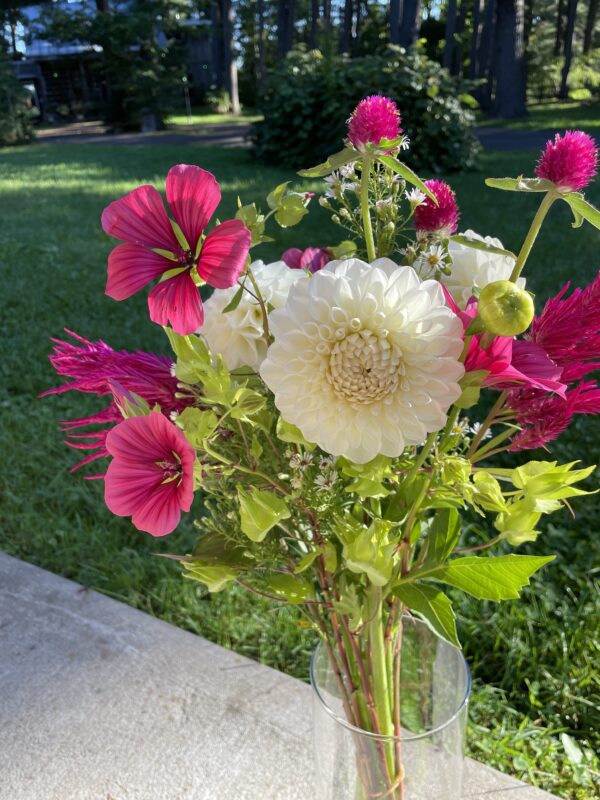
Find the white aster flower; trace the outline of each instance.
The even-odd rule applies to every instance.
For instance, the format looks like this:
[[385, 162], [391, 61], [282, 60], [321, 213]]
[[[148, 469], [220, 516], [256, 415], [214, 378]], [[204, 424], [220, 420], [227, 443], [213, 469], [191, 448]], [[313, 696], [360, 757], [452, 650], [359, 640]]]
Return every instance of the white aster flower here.
[[[212, 352], [221, 354], [228, 369], [235, 369], [242, 366], [248, 366], [256, 370], [264, 358], [267, 350], [263, 332], [263, 318], [260, 306], [251, 294], [244, 290], [240, 303], [235, 310], [223, 314], [223, 310], [231, 301], [240, 287], [236, 286], [223, 290], [216, 290], [204, 304], [205, 322], [199, 332], [205, 339]], [[261, 261], [256, 261], [250, 266], [265, 302], [274, 308], [279, 308], [286, 302], [290, 287], [298, 281], [307, 279], [304, 270], [290, 268], [282, 261], [266, 264]], [[252, 291], [252, 285], [248, 281], [248, 288]]]
[[447, 254], [441, 245], [434, 245], [422, 254], [414, 265], [418, 275], [423, 280], [437, 278], [442, 270], [448, 266]]
[[355, 258], [331, 262], [308, 280], [296, 283], [291, 289], [286, 305], [272, 313], [270, 320], [274, 340], [260, 369], [262, 378], [274, 394], [275, 403], [286, 421], [297, 426], [307, 440], [317, 443], [327, 454], [346, 457], [357, 463], [366, 463], [377, 455], [399, 456], [407, 445], [421, 444], [429, 433], [444, 427], [447, 409], [462, 393], [457, 383], [465, 371], [459, 359], [463, 346], [461, 321], [447, 307], [441, 287], [437, 281], [421, 282], [412, 267], [400, 267], [388, 259], [379, 259], [370, 265]]
[[338, 474], [334, 469], [325, 475], [319, 475], [315, 478], [314, 483], [316, 487], [320, 490], [331, 490], [338, 478]]
[[342, 177], [348, 179], [352, 179], [356, 177], [355, 166], [356, 162], [350, 162], [342, 166], [341, 166], [339, 171]]
[[[475, 436], [479, 434], [483, 426], [481, 422], [474, 422], [469, 428], [469, 433]], [[482, 437], [483, 441], [492, 437], [492, 432], [491, 428], [488, 428]]]
[[342, 182], [341, 178], [340, 173], [336, 171], [325, 177], [324, 180], [327, 185], [327, 189], [325, 193], [325, 197], [335, 198], [340, 194]]
[[303, 481], [303, 477], [302, 473], [295, 474], [290, 480], [290, 484], [293, 489], [298, 490], [302, 488]]
[[406, 198], [411, 205], [415, 208], [423, 203], [426, 199], [426, 195], [422, 191], [417, 188], [414, 188], [409, 191], [406, 191], [405, 194]]
[[335, 458], [331, 456], [320, 456], [318, 464], [319, 468], [324, 471], [332, 468], [335, 462]]
[[[515, 263], [513, 258], [483, 251], [450, 241], [449, 246], [449, 252], [453, 262], [450, 275], [444, 275], [440, 278], [459, 306], [464, 309], [475, 288], [480, 290], [493, 281], [509, 279]], [[471, 239], [496, 247], [503, 248], [501, 241], [492, 237], [483, 237], [471, 230], [467, 230], [463, 235]], [[525, 287], [525, 279], [519, 278], [516, 283], [521, 287]]]
[[341, 193], [348, 192], [357, 192], [359, 189], [359, 184], [356, 182], [343, 181], [341, 185]]

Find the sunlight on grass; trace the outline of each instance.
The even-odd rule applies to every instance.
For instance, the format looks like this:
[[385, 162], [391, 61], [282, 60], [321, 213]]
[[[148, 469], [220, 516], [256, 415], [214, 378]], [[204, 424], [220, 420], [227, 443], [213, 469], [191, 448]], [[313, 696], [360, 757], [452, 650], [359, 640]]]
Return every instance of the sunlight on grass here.
[[477, 122], [478, 126], [491, 127], [500, 127], [515, 130], [537, 130], [562, 131], [566, 129], [582, 129], [587, 131], [591, 129], [600, 128], [600, 103], [594, 102], [568, 101], [570, 102], [555, 102], [540, 104], [528, 104], [528, 116], [523, 118], [510, 120], [501, 120], [482, 116]]
[[166, 120], [167, 127], [185, 127], [191, 125], [195, 126], [210, 125], [250, 124], [258, 121], [262, 119], [262, 115], [245, 113], [235, 116], [231, 114], [203, 113], [193, 112], [190, 118], [186, 113], [179, 113], [168, 116]]

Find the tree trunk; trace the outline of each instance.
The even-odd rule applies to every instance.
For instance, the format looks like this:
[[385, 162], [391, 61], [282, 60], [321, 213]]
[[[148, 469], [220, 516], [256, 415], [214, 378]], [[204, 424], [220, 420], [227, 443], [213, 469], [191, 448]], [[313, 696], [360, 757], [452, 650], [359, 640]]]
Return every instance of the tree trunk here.
[[390, 43], [396, 45], [400, 43], [400, 26], [402, 11], [403, 0], [390, 0]]
[[351, 48], [353, 15], [354, 11], [353, 6], [353, 0], [345, 0], [342, 32], [341, 34], [340, 49], [342, 53], [349, 53]]
[[328, 28], [331, 24], [331, 0], [323, 0], [322, 6], [323, 10], [322, 16], [325, 24]]
[[481, 5], [482, 0], [474, 0], [470, 53], [469, 78], [473, 80], [478, 76], [478, 62], [480, 39]]
[[310, 49], [317, 49], [318, 25], [320, 14], [319, 0], [311, 0], [310, 26], [309, 37], [309, 45]]
[[496, 24], [496, 0], [486, 0], [485, 13], [481, 36], [478, 58], [478, 65], [477, 78], [486, 82], [476, 89], [474, 95], [485, 112], [490, 109], [494, 77], [494, 60], [493, 56], [495, 48]]
[[554, 56], [558, 58], [563, 50], [564, 40], [564, 31], [565, 29], [564, 22], [566, 11], [566, 6], [567, 0], [558, 0], [555, 33]]
[[225, 44], [223, 22], [223, 8], [221, 2], [212, 2], [211, 7], [212, 37], [212, 46], [214, 77], [214, 82], [217, 89], [223, 89], [227, 84], [225, 64]]
[[526, 115], [525, 59], [524, 55], [524, 0], [497, 0], [496, 23], [495, 70], [496, 88], [493, 109], [494, 116], [505, 118], [513, 118]]
[[292, 46], [293, 40], [295, 0], [278, 0], [277, 28], [278, 46], [278, 55], [281, 59], [288, 53]]
[[[359, 54], [360, 48], [361, 28], [363, 16], [363, 0], [356, 0], [356, 18], [355, 35], [352, 50], [352, 54], [355, 56]], [[365, 17], [367, 13], [366, 0], [365, 1]]]
[[235, 11], [232, 4], [232, 0], [222, 0], [223, 32], [225, 60], [225, 72], [226, 84], [230, 99], [231, 106], [231, 110], [234, 115], [239, 115], [241, 111], [239, 102], [237, 66], [234, 42]]
[[592, 47], [594, 35], [596, 17], [598, 10], [599, 0], [589, 0], [588, 12], [587, 14], [584, 34], [583, 47], [583, 53], [587, 55]]
[[410, 47], [417, 40], [420, 27], [421, 15], [421, 0], [403, 0], [402, 16], [400, 26], [400, 30], [399, 43], [404, 47]]
[[443, 66], [447, 69], [451, 68], [454, 49], [454, 36], [456, 24], [457, 0], [449, 0], [447, 8], [447, 13], [445, 35], [445, 43], [443, 57]]
[[462, 37], [465, 29], [467, 6], [467, 0], [461, 0], [460, 9], [457, 18], [455, 30], [455, 45], [453, 50], [453, 54], [451, 68], [450, 70], [452, 75], [460, 75], [462, 71], [463, 52], [462, 51]]
[[559, 98], [564, 99], [568, 99], [568, 78], [573, 55], [573, 44], [576, 13], [578, 0], [568, 0], [568, 12], [564, 52], [564, 63], [561, 78], [561, 84], [559, 92]]
[[259, 87], [263, 87], [266, 79], [265, 43], [264, 18], [264, 0], [258, 0], [257, 4], [258, 32], [258, 61], [257, 65], [258, 69], [258, 83]]

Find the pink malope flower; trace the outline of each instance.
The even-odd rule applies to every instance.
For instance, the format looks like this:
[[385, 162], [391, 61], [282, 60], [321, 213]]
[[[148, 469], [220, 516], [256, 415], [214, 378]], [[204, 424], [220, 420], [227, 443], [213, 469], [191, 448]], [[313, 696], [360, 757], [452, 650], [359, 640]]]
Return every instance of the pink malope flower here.
[[[132, 353], [122, 350], [116, 351], [102, 341], [92, 342], [68, 330], [68, 334], [81, 344], [54, 339], [54, 352], [49, 358], [57, 374], [75, 379], [58, 387], [43, 392], [40, 397], [73, 391], [111, 397], [111, 402], [103, 411], [89, 416], [62, 422], [60, 427], [67, 435], [66, 444], [75, 449], [91, 451], [89, 455], [71, 469], [73, 471], [91, 462], [108, 455], [105, 442], [109, 428], [123, 419], [115, 398], [126, 393], [132, 393], [142, 398], [152, 407], [158, 404], [165, 415], [179, 412], [192, 403], [193, 399], [175, 397], [179, 391], [178, 382], [171, 372], [173, 362], [169, 358], [139, 351]], [[72, 433], [75, 429], [96, 424], [109, 426], [104, 429], [91, 432]]]
[[367, 144], [379, 145], [382, 139], [393, 140], [397, 139], [402, 132], [400, 113], [395, 103], [389, 98], [378, 95], [372, 95], [361, 100], [353, 112], [348, 122], [348, 141], [359, 150], [363, 150]]
[[566, 131], [563, 136], [556, 134], [554, 141], [549, 140], [544, 151], [541, 155], [535, 171], [537, 177], [551, 181], [562, 191], [578, 191], [586, 187], [596, 174], [598, 161], [598, 150], [594, 138], [581, 131]]
[[132, 417], [124, 420], [109, 432], [106, 441], [107, 450], [112, 457], [105, 478], [105, 502], [110, 511], [119, 516], [131, 516], [133, 525], [139, 530], [147, 532], [156, 537], [167, 535], [175, 529], [180, 521], [181, 511], [189, 511], [193, 498], [195, 452], [181, 431], [160, 413], [153, 412], [147, 416]]
[[194, 278], [198, 277], [215, 288], [227, 288], [234, 285], [245, 267], [252, 236], [241, 220], [229, 220], [218, 225], [203, 237], [203, 232], [221, 200], [219, 184], [211, 173], [192, 165], [179, 164], [170, 170], [166, 180], [166, 197], [180, 235], [167, 215], [159, 192], [151, 185], [141, 186], [105, 208], [102, 215], [102, 227], [106, 233], [123, 241], [109, 255], [106, 294], [116, 300], [126, 299], [169, 271], [178, 270], [175, 274], [160, 280], [151, 291], [148, 300], [150, 318], [158, 324], [166, 325], [170, 322], [176, 332], [183, 335], [195, 332], [202, 326], [204, 317], [202, 303]]
[[426, 233], [435, 233], [444, 237], [449, 236], [456, 232], [460, 216], [455, 193], [447, 183], [436, 179], [432, 179], [424, 182], [427, 187], [437, 199], [437, 206], [430, 197], [426, 196], [424, 201], [415, 208], [413, 219], [416, 231]]
[[303, 269], [308, 270], [313, 273], [318, 271], [324, 267], [331, 259], [331, 254], [329, 250], [325, 248], [309, 247], [304, 250], [297, 248], [291, 248], [287, 250], [282, 254], [281, 259], [286, 263], [288, 267], [295, 269]]

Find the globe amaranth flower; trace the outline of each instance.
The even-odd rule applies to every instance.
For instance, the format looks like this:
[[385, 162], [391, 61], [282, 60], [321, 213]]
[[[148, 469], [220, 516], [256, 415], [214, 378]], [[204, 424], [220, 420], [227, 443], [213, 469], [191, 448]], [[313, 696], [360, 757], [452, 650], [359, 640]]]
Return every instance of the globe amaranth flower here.
[[271, 314], [270, 325], [274, 340], [260, 369], [261, 376], [274, 395], [276, 405], [286, 421], [297, 426], [307, 440], [317, 443], [325, 452], [337, 456], [343, 455], [357, 463], [366, 463], [377, 455], [399, 456], [407, 445], [421, 444], [429, 433], [443, 428], [449, 407], [460, 395], [458, 383], [465, 370], [459, 360], [462, 347], [462, 323], [447, 306], [441, 286], [437, 281], [420, 281], [412, 267], [399, 267], [388, 259], [379, 259], [370, 265], [357, 259], [334, 261], [308, 279], [292, 286], [286, 305]]
[[581, 131], [566, 131], [563, 136], [557, 133], [554, 140], [549, 140], [544, 151], [541, 155], [535, 171], [537, 177], [551, 181], [562, 191], [578, 191], [586, 187], [596, 174], [598, 161], [598, 150], [594, 138]]
[[105, 502], [109, 509], [118, 516], [130, 516], [135, 527], [156, 537], [170, 534], [178, 525], [182, 511], [189, 511], [193, 499], [194, 469], [195, 452], [181, 431], [160, 413], [153, 412], [146, 416], [132, 417], [124, 420], [109, 432], [106, 441], [107, 450], [112, 457], [105, 478]]
[[400, 113], [395, 103], [389, 98], [378, 95], [372, 95], [361, 100], [353, 112], [348, 122], [348, 140], [357, 150], [364, 150], [368, 144], [379, 145], [382, 139], [393, 140], [398, 138], [402, 132], [400, 125], [401, 121]]
[[[489, 284], [496, 281], [509, 279], [516, 261], [510, 257], [469, 247], [451, 240], [448, 246], [449, 254], [453, 262], [449, 274], [443, 274], [440, 279], [461, 309], [465, 309], [475, 290], [481, 290]], [[503, 248], [502, 242], [498, 239], [489, 236], [483, 237], [471, 230], [467, 230], [462, 235], [472, 240], [490, 245], [499, 248]], [[516, 282], [518, 286], [525, 288], [525, 278], [519, 278]]]
[[327, 248], [309, 247], [303, 250], [296, 248], [291, 248], [287, 250], [282, 254], [281, 259], [289, 268], [309, 270], [311, 272], [315, 272], [321, 269], [331, 260], [331, 253]]
[[[223, 314], [223, 309], [230, 303], [237, 290], [237, 287], [215, 292], [205, 303], [205, 322], [201, 332], [212, 352], [221, 354], [226, 365], [231, 370], [246, 365], [256, 370], [264, 359], [267, 349], [264, 336], [262, 311], [258, 302], [252, 294], [244, 292], [238, 305], [234, 310]], [[251, 264], [251, 269], [266, 304], [274, 308], [279, 308], [286, 302], [291, 286], [300, 280], [307, 280], [307, 276], [302, 270], [289, 268], [283, 260], [265, 265], [261, 260]]]
[[437, 199], [437, 204], [427, 195], [423, 202], [415, 207], [413, 219], [416, 230], [422, 233], [433, 233], [446, 238], [456, 232], [460, 215], [456, 199], [455, 193], [447, 183], [436, 179], [425, 181], [425, 185]]
[[202, 279], [215, 288], [225, 288], [234, 285], [245, 267], [251, 241], [251, 233], [240, 220], [230, 220], [216, 226], [203, 238], [203, 232], [221, 200], [220, 187], [212, 174], [195, 166], [182, 164], [172, 168], [166, 177], [166, 197], [178, 230], [167, 215], [159, 192], [151, 185], [141, 186], [108, 206], [102, 214], [102, 227], [106, 233], [124, 241], [109, 254], [106, 294], [116, 300], [125, 300], [157, 278], [162, 278], [151, 291], [148, 300], [151, 320], [162, 325], [170, 323], [177, 333], [185, 335], [195, 331], [203, 324], [203, 306], [194, 278]]
[[[132, 353], [122, 350], [116, 351], [102, 341], [92, 342], [72, 332], [67, 330], [77, 343], [54, 339], [54, 353], [48, 357], [57, 374], [75, 379], [43, 393], [39, 397], [73, 391], [111, 397], [111, 401], [105, 409], [95, 414], [61, 423], [61, 429], [68, 434], [66, 443], [74, 449], [91, 451], [89, 455], [76, 465], [71, 471], [95, 460], [108, 455], [105, 443], [108, 430], [116, 423], [124, 418], [114, 398], [116, 386], [120, 392], [133, 393], [146, 401], [151, 408], [158, 404], [163, 414], [168, 415], [180, 412], [194, 401], [181, 396], [177, 380], [171, 373], [173, 362], [169, 358], [139, 351]], [[103, 429], [81, 433], [71, 432], [80, 428], [97, 424], [108, 426]]]

